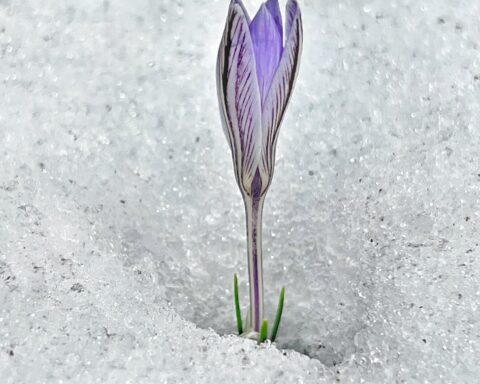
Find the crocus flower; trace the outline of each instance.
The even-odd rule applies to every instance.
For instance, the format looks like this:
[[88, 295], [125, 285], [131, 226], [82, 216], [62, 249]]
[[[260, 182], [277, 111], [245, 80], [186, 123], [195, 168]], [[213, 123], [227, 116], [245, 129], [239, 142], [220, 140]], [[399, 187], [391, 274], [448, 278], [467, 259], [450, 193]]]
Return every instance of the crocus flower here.
[[247, 225], [248, 259], [250, 294], [250, 308], [247, 330], [259, 332], [263, 318], [263, 287], [261, 227], [264, 198], [273, 177], [276, 145], [280, 126], [293, 89], [299, 66], [303, 36], [300, 8], [295, 0], [289, 0], [286, 7], [286, 27], [284, 31], [278, 0], [269, 0], [262, 4], [255, 17], [251, 20], [241, 0], [231, 0], [224, 33], [220, 45], [217, 62], [217, 90], [223, 127], [231, 150], [236, 179], [243, 197], [245, 205]]

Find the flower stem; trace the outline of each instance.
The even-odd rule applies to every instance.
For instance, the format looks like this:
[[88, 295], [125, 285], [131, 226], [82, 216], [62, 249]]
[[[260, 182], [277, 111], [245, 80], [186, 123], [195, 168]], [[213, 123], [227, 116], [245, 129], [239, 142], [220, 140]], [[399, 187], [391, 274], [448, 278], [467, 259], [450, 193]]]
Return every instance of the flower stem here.
[[248, 327], [256, 332], [260, 332], [261, 324], [263, 320], [263, 271], [262, 248], [262, 216], [264, 201], [264, 196], [253, 195], [253, 197], [245, 196], [246, 223], [247, 235], [248, 261], [250, 299], [250, 315]]

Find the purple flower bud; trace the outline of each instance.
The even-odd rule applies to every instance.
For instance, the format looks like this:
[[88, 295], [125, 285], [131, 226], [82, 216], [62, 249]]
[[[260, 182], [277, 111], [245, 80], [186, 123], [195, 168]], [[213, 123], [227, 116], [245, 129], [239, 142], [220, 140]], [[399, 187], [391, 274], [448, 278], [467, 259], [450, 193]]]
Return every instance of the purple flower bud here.
[[[289, 0], [286, 10], [285, 46], [283, 42], [283, 30], [278, 0], [269, 0], [261, 6], [255, 17], [251, 20], [241, 0], [231, 0], [224, 34], [220, 45], [217, 62], [217, 90], [223, 127], [232, 152], [236, 178], [242, 193], [252, 196], [253, 184], [260, 185], [261, 195], [266, 192], [273, 176], [276, 143], [279, 129], [287, 105], [292, 93], [299, 66], [303, 36], [300, 9], [295, 0]], [[255, 176], [260, 178], [254, 182]]]
[[286, 9], [286, 27], [284, 31], [278, 0], [269, 0], [261, 6], [255, 17], [251, 20], [241, 0], [231, 0], [223, 37], [220, 44], [217, 61], [217, 89], [222, 123], [232, 154], [235, 176], [245, 202], [247, 220], [250, 290], [250, 308], [249, 331], [258, 332], [263, 318], [263, 285], [261, 235], [261, 222], [264, 197], [273, 177], [276, 145], [279, 129], [288, 103], [292, 93], [299, 66], [303, 37], [301, 14], [296, 0], [289, 0]]

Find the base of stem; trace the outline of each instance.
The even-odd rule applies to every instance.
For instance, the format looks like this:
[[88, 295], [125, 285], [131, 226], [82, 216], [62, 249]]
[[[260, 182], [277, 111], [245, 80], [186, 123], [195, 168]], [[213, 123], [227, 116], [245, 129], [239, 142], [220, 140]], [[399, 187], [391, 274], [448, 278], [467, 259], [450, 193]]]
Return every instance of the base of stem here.
[[257, 332], [252, 329], [251, 330], [247, 330], [239, 336], [241, 337], [252, 340], [258, 341], [259, 337], [259, 332]]

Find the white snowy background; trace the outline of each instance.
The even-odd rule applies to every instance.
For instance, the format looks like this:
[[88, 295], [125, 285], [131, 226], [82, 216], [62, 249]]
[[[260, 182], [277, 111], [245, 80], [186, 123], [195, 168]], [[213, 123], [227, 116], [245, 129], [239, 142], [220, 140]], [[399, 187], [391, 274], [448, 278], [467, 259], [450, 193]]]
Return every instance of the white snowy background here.
[[[214, 70], [217, 50], [229, 2], [225, 0], [65, 0], [0, 0], [0, 382], [10, 383], [475, 383], [480, 375], [480, 0], [302, 0], [305, 41], [300, 76], [279, 137], [275, 178], [267, 197], [264, 215], [264, 253], [267, 316], [272, 320], [281, 286], [286, 285], [286, 305], [277, 345], [261, 346], [236, 337], [232, 293], [233, 272], [239, 273], [244, 312], [248, 301], [243, 205], [234, 179], [230, 155], [218, 115]], [[252, 14], [261, 0], [245, 1]]]

